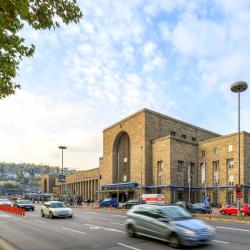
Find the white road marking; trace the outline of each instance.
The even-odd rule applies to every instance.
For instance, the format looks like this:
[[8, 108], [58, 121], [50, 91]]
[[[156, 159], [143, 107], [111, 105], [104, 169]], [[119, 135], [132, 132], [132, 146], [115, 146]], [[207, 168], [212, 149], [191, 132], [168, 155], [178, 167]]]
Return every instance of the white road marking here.
[[0, 212], [0, 217], [3, 218], [10, 218], [11, 216], [7, 214], [1, 213]]
[[86, 233], [76, 230], [64, 227], [61, 227], [66, 230], [67, 230], [81, 234], [84, 234], [85, 236]]
[[121, 243], [116, 243], [119, 245], [132, 249], [136, 250], [140, 250], [141, 249], [137, 248]]
[[216, 228], [219, 228], [229, 230], [234, 230], [241, 231], [250, 232], [250, 230], [245, 229], [233, 228], [226, 227], [216, 226]]
[[92, 214], [98, 214], [100, 213], [94, 212], [85, 212], [83, 213]]
[[221, 243], [228, 244], [230, 242], [226, 242], [217, 240], [212, 240], [212, 241]]
[[35, 221], [45, 224], [46, 224], [48, 223], [40, 220], [35, 220]]
[[6, 223], [4, 222], [0, 222], [0, 224]]
[[117, 217], [122, 217], [127, 218], [127, 216], [121, 215], [112, 215], [110, 216]]
[[112, 228], [108, 228], [96, 225], [88, 224], [83, 224], [90, 227], [89, 228], [89, 229], [98, 230], [102, 230], [114, 232], [124, 233], [126, 232], [116, 229]]
[[112, 224], [124, 226], [125, 224], [124, 222], [124, 224], [112, 222], [110, 223]]

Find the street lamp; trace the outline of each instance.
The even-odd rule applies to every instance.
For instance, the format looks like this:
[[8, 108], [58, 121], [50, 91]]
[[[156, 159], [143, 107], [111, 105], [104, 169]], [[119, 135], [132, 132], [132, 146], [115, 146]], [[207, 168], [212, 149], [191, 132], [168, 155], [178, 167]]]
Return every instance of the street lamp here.
[[[65, 146], [58, 146], [58, 148], [62, 150], [62, 161], [61, 174], [63, 175], [64, 174], [63, 161], [63, 150], [67, 149], [67, 147]], [[62, 194], [62, 198], [63, 196], [64, 189], [63, 186], [63, 181], [62, 184], [62, 189], [61, 187]]]
[[[235, 93], [238, 93], [238, 184], [239, 186], [241, 181], [240, 176], [240, 93], [245, 91], [248, 87], [248, 84], [244, 81], [235, 81], [231, 86], [231, 91]], [[238, 199], [237, 203], [238, 209], [238, 215], [240, 215], [240, 198], [236, 198]]]
[[140, 164], [141, 162], [140, 173], [140, 180], [141, 178], [140, 183], [140, 197], [141, 195], [140, 200], [140, 205], [142, 202], [142, 171], [143, 173], [142, 168], [142, 152], [143, 146], [141, 146], [141, 152], [139, 153], [141, 153], [140, 157], [141, 155]]

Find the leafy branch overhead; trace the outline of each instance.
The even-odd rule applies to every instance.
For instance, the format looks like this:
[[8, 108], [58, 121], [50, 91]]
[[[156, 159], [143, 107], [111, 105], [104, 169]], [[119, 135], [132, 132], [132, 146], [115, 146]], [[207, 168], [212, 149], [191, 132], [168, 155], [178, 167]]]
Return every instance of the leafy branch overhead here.
[[0, 3], [0, 99], [4, 98], [15, 93], [16, 88], [20, 88], [20, 84], [16, 83], [15, 79], [20, 62], [25, 57], [31, 57], [34, 53], [36, 47], [32, 44], [30, 47], [25, 45], [25, 39], [20, 36], [20, 32], [26, 24], [37, 30], [54, 29], [61, 26], [59, 22], [62, 22], [68, 24], [72, 22], [78, 23], [82, 17], [82, 13], [75, 0], [1, 0]]

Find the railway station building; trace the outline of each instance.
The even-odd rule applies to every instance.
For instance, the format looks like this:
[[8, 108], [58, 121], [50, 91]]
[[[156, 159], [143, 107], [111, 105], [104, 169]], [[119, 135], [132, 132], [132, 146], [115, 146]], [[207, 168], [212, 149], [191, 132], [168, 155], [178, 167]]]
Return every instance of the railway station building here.
[[[163, 193], [168, 204], [181, 200], [195, 202], [200, 202], [204, 196], [209, 196], [211, 202], [223, 204], [227, 202], [233, 203], [236, 199], [235, 186], [238, 182], [238, 134], [222, 135], [147, 109], [143, 109], [119, 121], [103, 130], [103, 153], [99, 160], [99, 167], [88, 171], [81, 171], [66, 177], [66, 192], [74, 192], [87, 198], [98, 199], [108, 197], [116, 197], [119, 192], [119, 201], [125, 201], [133, 198], [137, 198], [144, 193]], [[243, 187], [243, 200], [246, 202], [250, 201], [250, 134], [244, 131], [240, 132], [241, 142], [241, 183]], [[60, 190], [60, 184], [57, 180], [56, 184]]]

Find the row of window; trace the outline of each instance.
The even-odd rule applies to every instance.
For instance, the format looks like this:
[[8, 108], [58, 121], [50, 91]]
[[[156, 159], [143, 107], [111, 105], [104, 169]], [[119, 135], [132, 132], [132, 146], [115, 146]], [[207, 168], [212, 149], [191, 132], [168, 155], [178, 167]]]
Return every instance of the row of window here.
[[[227, 144], [227, 152], [232, 152], [233, 150], [233, 145], [229, 144], [228, 146]], [[219, 153], [219, 149], [215, 147], [213, 150], [213, 154], [215, 155], [218, 155]], [[206, 151], [204, 150], [201, 151], [201, 156], [204, 157], [206, 156]]]
[[[176, 136], [176, 132], [175, 131], [171, 131], [171, 136]], [[182, 134], [181, 137], [182, 139], [186, 139], [188, 137], [184, 134]], [[196, 138], [194, 137], [191, 138], [193, 142], [196, 142]]]

